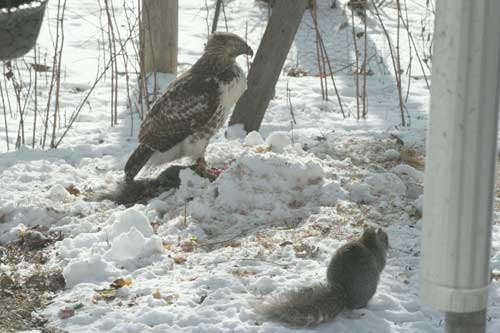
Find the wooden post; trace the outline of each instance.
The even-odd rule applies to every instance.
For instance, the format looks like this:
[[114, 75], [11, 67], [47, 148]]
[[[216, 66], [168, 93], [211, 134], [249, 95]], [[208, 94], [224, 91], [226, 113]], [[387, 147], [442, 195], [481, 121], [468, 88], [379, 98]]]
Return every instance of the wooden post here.
[[236, 104], [235, 109], [230, 121], [230, 125], [239, 124], [243, 124], [246, 131], [249, 132], [259, 129], [266, 110], [274, 93], [276, 83], [278, 79], [300, 23], [305, 10], [309, 3], [309, 0], [298, 0], [294, 1], [284, 0], [277, 0], [274, 7], [263, 37], [248, 75], [248, 88]]
[[177, 74], [178, 33], [178, 0], [142, 0], [142, 13], [141, 17], [143, 26], [141, 35], [144, 39], [144, 70], [146, 73], [153, 72], [171, 73]]

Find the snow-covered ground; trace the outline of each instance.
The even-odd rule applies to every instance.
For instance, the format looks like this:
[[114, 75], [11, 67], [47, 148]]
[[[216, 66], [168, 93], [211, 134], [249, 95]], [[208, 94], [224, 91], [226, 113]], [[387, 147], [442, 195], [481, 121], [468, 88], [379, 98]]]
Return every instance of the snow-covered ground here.
[[[0, 130], [0, 244], [15, 240], [24, 229], [42, 224], [64, 235], [54, 246], [47, 266], [63, 269], [66, 287], [43, 312], [53, 324], [69, 332], [434, 332], [443, 330], [442, 314], [420, 306], [418, 295], [419, 244], [425, 132], [429, 92], [413, 54], [413, 77], [406, 107], [412, 126], [401, 127], [398, 100], [387, 41], [374, 14], [368, 16], [368, 42], [369, 68], [374, 74], [367, 79], [368, 119], [355, 120], [355, 87], [351, 69], [343, 69], [353, 61], [351, 17], [343, 15], [344, 0], [333, 10], [329, 1], [319, 0], [319, 26], [335, 71], [340, 70], [335, 77], [344, 106], [350, 117], [343, 119], [329, 80], [329, 101], [322, 100], [316, 62], [315, 34], [310, 14], [306, 11], [285, 67], [298, 66], [310, 73], [303, 77], [281, 76], [260, 132], [241, 137], [237, 130], [220, 131], [210, 144], [206, 158], [210, 166], [227, 169], [212, 183], [188, 170], [181, 171], [181, 185], [142, 205], [126, 208], [113, 203], [84, 201], [85, 195], [75, 196], [66, 190], [71, 184], [82, 192], [108, 190], [123, 178], [123, 165], [137, 143], [135, 126], [131, 137], [124, 80], [120, 80], [119, 125], [109, 128], [110, 80], [102, 81], [90, 98], [89, 103], [58, 150], [24, 148], [7, 152], [3, 126]], [[295, 329], [278, 322], [262, 321], [251, 309], [256, 300], [276, 292], [325, 280], [327, 262], [337, 248], [360, 233], [364, 224], [382, 226], [388, 231], [391, 248], [377, 293], [365, 309], [342, 313], [334, 321], [312, 329]], [[65, 73], [61, 91], [61, 108], [70, 114], [94, 80], [101, 59], [99, 3], [93, 0], [69, 1], [65, 24], [67, 29], [63, 60]], [[200, 56], [207, 34], [205, 0], [180, 1], [180, 70], [189, 66]], [[269, 12], [263, 4], [246, 0], [225, 1], [228, 29], [244, 37], [247, 24], [249, 44], [256, 50]], [[500, 281], [491, 282], [487, 332], [500, 332]], [[429, 20], [424, 0], [408, 2], [408, 20], [414, 36], [419, 36], [422, 20]], [[120, 277], [132, 283], [119, 289], [115, 299], [106, 301], [96, 292]], [[391, 1], [382, 1], [381, 14], [387, 29], [395, 37], [395, 10]], [[492, 270], [500, 270], [500, 228], [495, 224], [493, 233]], [[401, 39], [402, 68], [406, 68], [410, 58], [407, 39]], [[51, 38], [45, 26], [40, 37], [41, 46], [50, 49]], [[17, 130], [18, 119], [8, 117], [11, 142]], [[62, 320], [61, 309], [75, 307], [75, 315]], [[54, 18], [57, 2], [49, 2], [48, 20]], [[0, 264], [0, 272], [10, 274], [16, 267]], [[288, 92], [297, 122], [292, 127]], [[124, 16], [117, 3], [117, 20], [124, 20]], [[210, 23], [214, 1], [209, 1]], [[30, 123], [31, 111], [28, 107], [26, 123]], [[408, 77], [403, 75], [403, 84], [406, 88]], [[246, 72], [246, 61], [240, 61]]]

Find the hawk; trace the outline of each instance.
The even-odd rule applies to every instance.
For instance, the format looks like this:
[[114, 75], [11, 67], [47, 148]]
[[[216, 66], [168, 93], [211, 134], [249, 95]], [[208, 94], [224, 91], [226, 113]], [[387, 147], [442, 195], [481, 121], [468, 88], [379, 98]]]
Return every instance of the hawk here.
[[126, 181], [132, 181], [145, 165], [157, 165], [170, 162], [183, 157], [190, 157], [196, 160], [199, 165], [204, 165], [204, 154], [210, 138], [225, 124], [231, 109], [246, 89], [246, 78], [244, 73], [235, 61], [237, 56], [245, 54], [253, 56], [253, 51], [242, 38], [232, 33], [216, 32], [210, 36], [203, 54], [190, 69], [173, 81], [166, 91], [152, 106], [141, 125], [139, 133], [139, 145], [128, 159], [125, 168]]

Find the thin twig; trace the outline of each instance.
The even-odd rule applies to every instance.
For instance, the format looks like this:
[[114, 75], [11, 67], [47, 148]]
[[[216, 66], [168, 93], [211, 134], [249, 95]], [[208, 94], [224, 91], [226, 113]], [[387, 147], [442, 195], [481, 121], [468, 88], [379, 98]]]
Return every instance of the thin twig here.
[[58, 0], [58, 4], [56, 24], [56, 38], [54, 48], [53, 62], [52, 71], [52, 75], [49, 88], [47, 101], [46, 112], [45, 117], [44, 132], [42, 139], [42, 147], [44, 150], [47, 136], [50, 109], [51, 101], [52, 94], [55, 83], [57, 67], [57, 51], [59, 48], [59, 42], [60, 36], [59, 31], [60, 21], [59, 21], [61, 6], [61, 0]]
[[[36, 129], [37, 123], [38, 103], [38, 72], [35, 68], [34, 75], [34, 117], [33, 124], [32, 145], [33, 150], [35, 147]], [[38, 64], [37, 55], [37, 50], [35, 45], [34, 50], [34, 61], [35, 65]]]
[[225, 25], [226, 30], [227, 32], [229, 31], [228, 27], [227, 16], [226, 18], [225, 4], [223, 0], [222, 1], [222, 9]]
[[[378, 8], [373, 0], [371, 0], [376, 12], [377, 18], [378, 18], [385, 35], [388, 42], [389, 49], [393, 66], [394, 71], [398, 90], [399, 102], [401, 117], [402, 122], [402, 126], [406, 126], [406, 122], [405, 117], [403, 100], [401, 90], [400, 74], [397, 65], [395, 57], [391, 40], [379, 12]], [[399, 0], [398, 1], [399, 4]]]
[[2, 99], [2, 103], [4, 118], [5, 132], [7, 149], [8, 151], [10, 150], [9, 141], [8, 129], [7, 114], [5, 104], [4, 94], [3, 92], [2, 85], [0, 82], [0, 94]]
[[354, 72], [355, 84], [356, 103], [356, 107], [357, 113], [356, 113], [358, 121], [360, 119], [360, 115], [359, 94], [359, 75], [358, 77], [359, 69], [359, 59], [357, 43], [357, 38], [355, 29], [354, 14], [354, 9], [351, 8], [352, 33], [354, 45], [355, 61], [355, 68]]
[[[216, 5], [211, 31], [211, 33], [214, 33], [217, 29], [218, 21], [222, 4], [223, 1], [221, 0], [217, 0]], [[208, 10], [208, 5], [207, 7], [207, 12]]]
[[321, 60], [322, 51], [320, 51], [320, 40], [319, 42], [320, 37], [319, 28], [317, 24], [316, 15], [317, 14], [316, 7], [314, 7], [310, 12], [313, 19], [314, 27], [316, 34], [316, 53], [317, 63], [319, 74], [321, 89], [322, 98], [325, 99], [326, 97], [324, 85], [323, 80], [323, 73], [322, 69]]
[[[402, 23], [405, 28], [407, 31], [410, 40], [413, 46], [418, 61], [424, 78], [428, 89], [430, 90], [430, 86], [428, 78], [425, 71], [423, 63], [420, 56], [412, 34], [409, 28], [408, 17], [406, 22], [402, 17]], [[405, 1], [405, 6], [407, 10], [406, 4], [406, 0]]]
[[54, 117], [53, 124], [53, 129], [51, 143], [51, 148], [55, 148], [54, 147], [56, 135], [57, 116], [60, 120], [59, 100], [60, 94], [61, 68], [62, 50], [63, 52], [64, 40], [65, 37], [64, 32], [64, 17], [66, 6], [66, 0], [64, 0], [60, 19], [59, 17], [56, 19], [60, 20], [60, 45], [58, 51], [57, 49], [58, 54], [57, 59], [56, 83], [55, 102]]
[[[340, 95], [338, 91], [334, 77], [334, 72], [333, 72], [331, 63], [325, 45], [321, 36], [321, 34], [317, 35], [317, 36], [319, 40], [320, 46], [323, 50], [326, 58], [326, 62], [328, 66], [330, 72], [330, 76], [332, 81], [341, 112], [343, 116], [344, 120], [346, 118], [343, 107], [342, 101]], [[312, 15], [313, 21], [315, 26], [318, 27], [318, 31], [319, 30], [319, 26], [316, 15]], [[311, 13], [312, 14], [312, 10]]]
[[362, 95], [363, 101], [363, 108], [362, 115], [363, 119], [366, 119], [368, 111], [367, 98], [367, 68], [368, 64], [367, 55], [367, 21], [367, 15], [366, 6], [364, 9], [363, 21], [364, 25], [364, 44], [363, 65], [363, 97]]
[[73, 113], [71, 117], [67, 127], [64, 132], [55, 145], [54, 148], [57, 148], [63, 139], [67, 134], [72, 127], [72, 126], [74, 122], [78, 117], [83, 107], [87, 102], [88, 99], [94, 90], [97, 85], [102, 79], [105, 75], [108, 70], [112, 67], [112, 61], [110, 58], [107, 65], [97, 77], [91, 88], [90, 88], [85, 96], [77, 108]]
[[[111, 73], [111, 126], [116, 125], [117, 123], [117, 117], [118, 85], [118, 73], [117, 60], [115, 56], [111, 58], [114, 59], [113, 65]], [[111, 12], [113, 7], [109, 5], [108, 0], [104, 0], [106, 15], [107, 13], [108, 27], [108, 35], [110, 54], [117, 55], [116, 46], [116, 38], [113, 23]]]

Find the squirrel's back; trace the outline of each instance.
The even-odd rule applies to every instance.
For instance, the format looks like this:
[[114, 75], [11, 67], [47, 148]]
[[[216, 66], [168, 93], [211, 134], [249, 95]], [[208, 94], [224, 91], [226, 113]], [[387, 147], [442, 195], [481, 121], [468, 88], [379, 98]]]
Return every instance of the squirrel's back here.
[[355, 309], [365, 307], [376, 291], [380, 275], [385, 265], [385, 258], [388, 245], [387, 234], [380, 229], [377, 230], [370, 228], [365, 231], [363, 235], [359, 240], [347, 243], [338, 250], [332, 258], [327, 271], [327, 282], [337, 284], [343, 287], [346, 298], [345, 307]]

